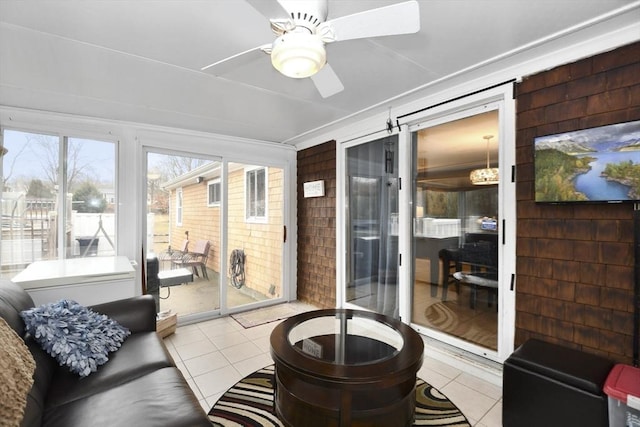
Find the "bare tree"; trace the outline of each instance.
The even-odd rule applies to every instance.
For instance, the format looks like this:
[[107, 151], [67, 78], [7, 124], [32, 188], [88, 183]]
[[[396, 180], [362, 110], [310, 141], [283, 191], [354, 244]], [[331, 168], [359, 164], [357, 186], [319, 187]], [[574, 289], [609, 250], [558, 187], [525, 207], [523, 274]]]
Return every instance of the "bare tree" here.
[[3, 164], [3, 187], [6, 187], [12, 178], [17, 160], [22, 153], [27, 149], [29, 142], [28, 140], [27, 143], [22, 146], [18, 148], [18, 153], [10, 157], [11, 159], [7, 164]]
[[[47, 178], [52, 185], [58, 184], [58, 177], [60, 164], [59, 159], [59, 145], [50, 140], [51, 137], [44, 135], [30, 135], [26, 138], [35, 140], [35, 143], [44, 151], [45, 155], [40, 157], [40, 161]], [[69, 141], [67, 145], [67, 185], [69, 190], [73, 189], [75, 184], [90, 166], [89, 162], [83, 164], [80, 155], [83, 145], [83, 141]]]
[[[4, 188], [14, 191], [27, 191], [33, 179], [41, 179], [46, 186], [52, 190], [59, 184], [60, 164], [60, 137], [51, 135], [24, 133], [19, 133], [21, 139], [12, 144], [10, 152], [3, 157], [3, 174], [2, 181]], [[100, 165], [101, 160], [91, 156], [87, 158], [82, 156], [89, 152], [89, 147], [85, 146], [86, 141], [74, 139], [68, 139], [66, 158], [67, 185], [69, 191], [74, 191], [76, 186], [85, 181], [90, 181], [97, 185], [101, 180], [93, 173], [92, 166]], [[32, 166], [25, 170], [25, 160]]]
[[164, 156], [157, 167], [153, 171], [159, 173], [162, 177], [163, 181], [167, 181], [182, 175], [192, 170], [209, 162], [209, 160], [182, 156]]

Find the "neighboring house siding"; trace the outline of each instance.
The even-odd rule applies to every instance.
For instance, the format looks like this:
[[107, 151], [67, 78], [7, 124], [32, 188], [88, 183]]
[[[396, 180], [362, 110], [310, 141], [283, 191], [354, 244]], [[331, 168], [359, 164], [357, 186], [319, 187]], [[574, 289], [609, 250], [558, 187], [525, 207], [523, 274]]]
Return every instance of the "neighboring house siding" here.
[[[206, 181], [198, 184], [187, 185], [182, 188], [183, 194], [183, 217], [181, 226], [176, 225], [175, 213], [175, 209], [171, 209], [170, 226], [170, 241], [173, 249], [179, 249], [183, 241], [186, 237], [184, 232], [189, 231], [190, 246], [192, 249], [196, 240], [208, 239], [211, 243], [207, 264], [209, 269], [218, 272], [219, 268], [220, 251], [218, 245], [220, 238], [220, 228], [219, 223], [220, 207], [207, 207], [207, 188]], [[170, 199], [171, 206], [175, 206], [175, 190], [171, 192]]]
[[534, 203], [534, 137], [640, 119], [640, 42], [527, 77], [517, 88], [517, 214], [516, 346], [531, 338], [540, 338], [608, 357], [622, 363], [630, 363], [632, 358], [634, 259], [633, 236], [633, 208], [632, 204], [560, 205], [538, 204]]
[[[268, 190], [267, 209], [267, 223], [251, 223], [245, 221], [245, 195], [244, 168], [229, 173], [228, 246], [229, 252], [224, 256], [228, 262], [232, 249], [243, 249], [246, 255], [245, 272], [245, 283], [247, 288], [270, 297], [282, 296], [283, 197], [283, 170], [278, 168], [268, 168], [267, 180]], [[176, 225], [175, 212], [171, 211], [170, 226], [170, 240], [173, 248], [178, 248], [185, 237], [185, 231], [189, 232], [190, 247], [196, 240], [207, 239], [212, 242], [207, 265], [210, 270], [220, 272], [220, 206], [208, 206], [207, 180], [201, 183], [183, 186], [183, 221], [181, 226]], [[170, 194], [170, 203], [175, 203], [175, 189]], [[268, 292], [273, 289], [273, 294]]]
[[[282, 257], [283, 235], [283, 176], [282, 169], [274, 168], [268, 168], [267, 179], [268, 190], [267, 207], [267, 215], [268, 223], [251, 223], [245, 221], [245, 194], [244, 169], [233, 171], [229, 175], [228, 251], [227, 258], [233, 249], [243, 249], [246, 255], [245, 271], [247, 287], [267, 296], [278, 297], [282, 295]], [[272, 284], [275, 288], [274, 294], [269, 293]]]
[[[332, 141], [327, 143], [297, 152], [297, 171], [298, 252], [297, 269], [297, 295], [298, 299], [323, 308], [336, 308], [336, 149], [336, 142]], [[325, 184], [325, 197], [304, 198], [303, 189], [304, 182], [316, 181], [323, 180]]]

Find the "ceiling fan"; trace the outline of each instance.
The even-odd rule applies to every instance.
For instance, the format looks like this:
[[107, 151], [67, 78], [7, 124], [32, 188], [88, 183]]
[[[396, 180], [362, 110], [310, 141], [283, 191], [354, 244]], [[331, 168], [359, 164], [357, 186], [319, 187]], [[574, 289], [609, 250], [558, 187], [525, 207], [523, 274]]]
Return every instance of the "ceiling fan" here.
[[340, 80], [327, 61], [325, 44], [354, 39], [414, 33], [420, 30], [419, 7], [417, 1], [413, 0], [352, 14], [327, 21], [328, 9], [328, 0], [245, 0], [270, 20], [272, 31], [278, 36], [272, 43], [264, 44], [216, 62], [200, 69], [216, 75], [222, 75], [240, 65], [249, 63], [265, 53], [270, 55], [273, 66], [284, 75], [293, 78], [303, 78], [310, 77], [324, 99], [342, 91], [344, 87]]

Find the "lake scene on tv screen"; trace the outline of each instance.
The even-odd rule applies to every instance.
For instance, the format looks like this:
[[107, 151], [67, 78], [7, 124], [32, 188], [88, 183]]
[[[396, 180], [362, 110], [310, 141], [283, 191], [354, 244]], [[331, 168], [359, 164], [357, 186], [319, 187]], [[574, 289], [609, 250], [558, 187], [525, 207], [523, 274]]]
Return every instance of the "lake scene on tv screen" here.
[[535, 153], [535, 202], [611, 202], [640, 200], [640, 121], [635, 121], [539, 137], [534, 139]]

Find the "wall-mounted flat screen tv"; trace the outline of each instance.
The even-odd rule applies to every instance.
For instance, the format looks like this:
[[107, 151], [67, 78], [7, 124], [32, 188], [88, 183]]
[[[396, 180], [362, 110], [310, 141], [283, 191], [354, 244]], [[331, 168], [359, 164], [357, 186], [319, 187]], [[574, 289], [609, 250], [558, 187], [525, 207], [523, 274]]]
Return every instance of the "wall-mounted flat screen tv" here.
[[546, 136], [536, 137], [534, 141], [535, 151], [535, 201], [551, 203], [586, 202], [619, 202], [640, 200], [640, 120]]

